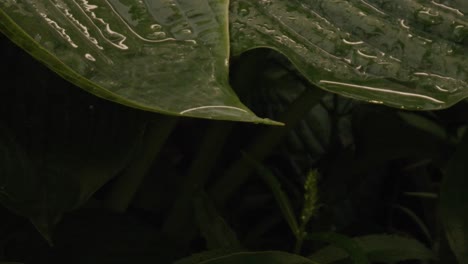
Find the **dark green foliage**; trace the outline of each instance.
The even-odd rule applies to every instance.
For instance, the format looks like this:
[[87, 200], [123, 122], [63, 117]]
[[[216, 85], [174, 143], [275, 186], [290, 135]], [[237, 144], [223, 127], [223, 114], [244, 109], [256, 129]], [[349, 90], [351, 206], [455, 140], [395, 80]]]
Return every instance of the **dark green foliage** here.
[[465, 134], [460, 143], [454, 156], [449, 162], [442, 185], [440, 193], [440, 211], [443, 224], [447, 237], [449, 243], [458, 259], [459, 263], [463, 263], [468, 262], [468, 192], [465, 191], [468, 186], [468, 180], [466, 163], [468, 159], [468, 134]]
[[[270, 118], [294, 118], [293, 126], [275, 127], [191, 119], [168, 120], [157, 115], [134, 110], [93, 97], [57, 77], [2, 38], [2, 72], [5, 81], [0, 90], [0, 200], [3, 206], [0, 212], [0, 260], [27, 263], [161, 263], [194, 264], [267, 263], [271, 264], [342, 263], [391, 263], [462, 263], [466, 257], [466, 206], [464, 163], [464, 144], [459, 144], [468, 123], [466, 117], [468, 106], [464, 101], [450, 109], [437, 112], [411, 112], [363, 103], [331, 94], [315, 93], [315, 103], [303, 106], [297, 96], [316, 88], [308, 84], [283, 57], [273, 51], [255, 50], [235, 59], [231, 67], [231, 83], [251, 109]], [[147, 143], [150, 125], [153, 132], [164, 138], [163, 142]], [[234, 170], [243, 174], [226, 175], [236, 163], [247, 166]], [[292, 108], [300, 112], [301, 116], [284, 115]], [[140, 180], [125, 186], [131, 175]], [[314, 174], [313, 185], [310, 178], [311, 170]]]
[[[373, 235], [358, 237], [352, 239], [340, 236], [336, 234], [319, 234], [312, 238], [317, 240], [321, 239], [325, 239], [333, 245], [324, 248], [314, 253], [310, 258], [320, 263], [333, 263], [338, 261], [347, 259], [349, 263], [368, 263], [363, 261], [370, 261], [382, 263], [397, 263], [400, 261], [415, 259], [434, 259], [434, 255], [432, 251], [427, 249], [424, 245], [414, 239], [393, 235]], [[358, 256], [361, 251], [365, 256]]]

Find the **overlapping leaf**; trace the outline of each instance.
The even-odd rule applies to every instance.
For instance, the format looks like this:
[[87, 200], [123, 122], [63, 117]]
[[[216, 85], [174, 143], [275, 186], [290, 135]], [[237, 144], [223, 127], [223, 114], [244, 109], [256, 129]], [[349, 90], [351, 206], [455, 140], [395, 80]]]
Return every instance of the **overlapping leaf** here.
[[272, 48], [286, 55], [310, 81], [324, 89], [351, 97], [398, 107], [414, 109], [436, 109], [449, 106], [467, 96], [468, 80], [468, 20], [464, 14], [468, 14], [468, 2], [463, 1], [377, 0], [295, 0], [291, 1], [277, 0], [231, 0], [231, 47], [234, 55], [256, 47], [267, 47]]

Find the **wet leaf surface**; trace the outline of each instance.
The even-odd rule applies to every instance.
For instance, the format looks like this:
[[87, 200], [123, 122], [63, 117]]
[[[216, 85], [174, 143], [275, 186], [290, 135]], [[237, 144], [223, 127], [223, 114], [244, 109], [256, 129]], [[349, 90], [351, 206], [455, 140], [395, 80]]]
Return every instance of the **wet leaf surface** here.
[[272, 48], [286, 55], [307, 79], [321, 88], [353, 98], [409, 109], [438, 109], [452, 105], [467, 96], [468, 66], [467, 54], [468, 32], [468, 21], [464, 15], [468, 10], [467, 4], [461, 1], [444, 1], [447, 5], [434, 1], [390, 1], [378, 0], [366, 1], [360, 0], [344, 1], [298, 0], [291, 1], [273, 0], [250, 1], [244, 0], [232, 0], [231, 5], [231, 46], [233, 54], [239, 54], [253, 48], [262, 47]]
[[1, 1], [0, 22], [0, 30], [28, 52], [67, 79], [94, 94], [126, 105], [167, 114], [255, 122], [270, 122], [258, 118], [240, 102], [228, 83], [229, 44], [227, 18], [227, 1], [210, 0], [146, 1], [91, 0], [15, 1]]

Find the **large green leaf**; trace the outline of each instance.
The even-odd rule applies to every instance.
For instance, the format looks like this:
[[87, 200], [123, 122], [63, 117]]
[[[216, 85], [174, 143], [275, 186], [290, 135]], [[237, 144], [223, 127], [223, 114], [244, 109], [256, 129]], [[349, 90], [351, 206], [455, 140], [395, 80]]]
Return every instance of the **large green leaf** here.
[[308, 240], [313, 240], [327, 242], [332, 244], [332, 247], [336, 247], [346, 252], [352, 260], [354, 264], [370, 264], [369, 258], [364, 250], [359, 243], [351, 238], [347, 237], [347, 236], [336, 233], [330, 232], [326, 232], [322, 233], [318, 233], [308, 234], [307, 237]]
[[273, 122], [258, 118], [241, 103], [228, 84], [229, 49], [228, 26], [228, 0], [182, 0], [172, 1], [150, 0], [143, 1], [127, 0], [5, 0], [0, 2], [0, 30], [25, 50], [67, 79], [98, 96], [124, 104], [142, 109], [175, 115], [269, 123]]
[[[367, 255], [370, 260], [381, 263], [395, 263], [406, 260], [419, 259], [424, 260], [435, 259], [434, 253], [418, 241], [414, 239], [393, 235], [367, 235], [369, 236], [355, 237], [354, 239]], [[350, 256], [344, 250], [335, 246], [327, 246], [310, 256], [311, 259], [322, 263], [331, 263], [348, 258]]]
[[[228, 84], [229, 45], [227, 0], [49, 0], [2, 0], [0, 4], [0, 30], [37, 58], [69, 80], [97, 95], [130, 106], [168, 114], [221, 119], [272, 123], [258, 118], [240, 102]], [[435, 109], [449, 106], [467, 96], [468, 68], [467, 49], [468, 37], [468, 3], [460, 0], [443, 1], [399, 0], [337, 0], [333, 1], [313, 0], [231, 0], [230, 5], [230, 43], [234, 56], [257, 47], [272, 48], [286, 55], [310, 81], [324, 89], [351, 97], [404, 108], [421, 109]]]
[[460, 0], [445, 1], [399, 0], [263, 0], [256, 1], [243, 0], [231, 0], [231, 47], [233, 54], [239, 54], [247, 50], [259, 47], [272, 48], [286, 55], [305, 77], [321, 88], [355, 98], [398, 107], [414, 109], [436, 109], [449, 106], [466, 97], [468, 92], [468, 47], [468, 20], [464, 14], [468, 12], [468, 2]]

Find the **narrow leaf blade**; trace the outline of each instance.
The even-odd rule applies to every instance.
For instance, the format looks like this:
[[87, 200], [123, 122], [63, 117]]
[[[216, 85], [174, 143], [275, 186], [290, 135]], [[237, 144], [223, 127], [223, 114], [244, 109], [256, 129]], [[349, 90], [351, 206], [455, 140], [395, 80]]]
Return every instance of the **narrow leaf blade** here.
[[240, 249], [241, 245], [235, 233], [219, 214], [214, 205], [205, 192], [199, 192], [197, 196], [195, 197], [194, 202], [195, 215], [199, 229], [206, 241], [208, 249], [212, 250], [225, 249]]
[[292, 232], [295, 236], [299, 236], [299, 226], [296, 219], [293, 208], [287, 194], [283, 191], [280, 183], [268, 168], [256, 161], [251, 157], [244, 153], [244, 157], [251, 165], [255, 167], [259, 175], [260, 175], [271, 190], [282, 213]]

